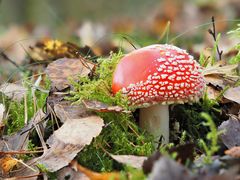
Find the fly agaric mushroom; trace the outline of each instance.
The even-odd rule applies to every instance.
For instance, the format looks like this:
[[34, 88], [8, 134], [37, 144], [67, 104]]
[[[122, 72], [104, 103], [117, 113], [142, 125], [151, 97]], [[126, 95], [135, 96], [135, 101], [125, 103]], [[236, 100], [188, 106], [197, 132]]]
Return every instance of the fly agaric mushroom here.
[[200, 65], [184, 50], [172, 45], [166, 45], [155, 44], [157, 45], [152, 45], [136, 50], [128, 54], [121, 59], [116, 68], [113, 77], [112, 86], [112, 90], [114, 94], [121, 90], [122, 93], [127, 95], [130, 105], [137, 107], [141, 107], [139, 121], [140, 119], [140, 127], [144, 129], [154, 136], [155, 139], [159, 139], [162, 135], [165, 143], [169, 143], [169, 113], [168, 104], [181, 103], [198, 101], [201, 96], [202, 96], [205, 83], [202, 73], [201, 74], [202, 69]]

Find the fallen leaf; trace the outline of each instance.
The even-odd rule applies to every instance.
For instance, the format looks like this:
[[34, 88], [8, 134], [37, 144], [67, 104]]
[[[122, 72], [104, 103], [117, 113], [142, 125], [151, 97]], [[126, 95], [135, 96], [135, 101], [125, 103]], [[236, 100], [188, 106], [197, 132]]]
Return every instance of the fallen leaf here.
[[116, 155], [110, 154], [111, 157], [118, 162], [121, 163], [129, 165], [135, 168], [142, 168], [143, 162], [148, 158], [144, 156], [125, 155]]
[[14, 158], [13, 158], [9, 155], [7, 155], [3, 157], [0, 159], [0, 169], [2, 170], [3, 174], [8, 174], [18, 163], [18, 161]]
[[228, 155], [229, 155], [236, 158], [240, 158], [240, 146], [234, 146], [236, 147], [232, 147], [231, 149], [225, 151], [225, 154]]
[[230, 88], [225, 92], [224, 92], [223, 96], [227, 99], [235, 102], [239, 104], [240, 104], [240, 86], [236, 87]]
[[216, 88], [216, 90], [222, 91], [226, 86], [232, 86], [236, 83], [239, 78], [236, 74], [236, 70], [238, 66], [237, 64], [233, 65], [226, 65], [216, 64], [218, 65], [211, 66], [204, 69], [203, 72], [206, 83], [208, 86], [212, 86]]
[[84, 100], [82, 101], [86, 108], [94, 111], [101, 112], [121, 112], [130, 113], [130, 111], [126, 111], [123, 107], [117, 106], [111, 106], [106, 104], [99, 101], [93, 100]]
[[158, 160], [156, 161], [150, 174], [148, 178], [150, 180], [173, 180], [171, 179], [178, 180], [191, 180], [192, 178], [189, 171], [183, 166], [180, 164], [179, 164], [171, 159], [163, 156]]
[[87, 109], [82, 105], [72, 105], [72, 103], [68, 101], [61, 101], [63, 102], [56, 103], [54, 106], [54, 111], [61, 122], [64, 122], [71, 119], [76, 119], [88, 116], [92, 114], [91, 112], [87, 111]]
[[38, 162], [44, 165], [48, 170], [52, 172], [56, 171], [69, 164], [71, 161], [85, 146], [90, 144], [93, 138], [99, 135], [101, 131], [104, 124], [102, 119], [97, 116], [91, 116], [86, 118], [72, 119], [67, 121], [57, 130], [53, 134], [47, 141], [50, 147], [40, 158]]
[[222, 123], [218, 128], [219, 131], [223, 131], [224, 132], [220, 134], [220, 137], [223, 143], [229, 148], [231, 148], [235, 146], [240, 146], [240, 138], [239, 134], [240, 130], [240, 121], [238, 117], [233, 115], [231, 115], [227, 121], [222, 122]]
[[21, 101], [26, 93], [27, 91], [28, 90], [24, 87], [23, 86], [11, 83], [5, 83], [0, 86], [0, 92], [1, 92], [9, 98], [16, 101]]
[[204, 76], [206, 83], [209, 84], [213, 85], [215, 87], [220, 87], [221, 89], [225, 88], [226, 84], [224, 81], [225, 80], [217, 75], [207, 75], [205, 76]]
[[92, 171], [91, 170], [84, 167], [77, 163], [78, 162], [74, 160], [70, 162], [70, 166], [74, 169], [78, 170], [78, 171], [83, 173], [92, 180], [120, 180], [120, 173], [116, 172], [109, 172], [109, 173], [107, 172], [99, 173]]
[[86, 76], [91, 72], [94, 67], [94, 64], [86, 61], [86, 60], [82, 58], [78, 59], [61, 58], [63, 59], [59, 59], [49, 64], [47, 68], [46, 67], [46, 72], [50, 79], [52, 84], [51, 85], [57, 89], [60, 90], [62, 90], [70, 86], [69, 78], [73, 78], [73, 80], [77, 80], [79, 77], [80, 76]]
[[226, 65], [222, 66], [218, 65], [212, 66], [205, 68], [203, 72], [204, 76], [216, 74], [227, 75], [233, 75], [235, 70], [238, 68], [238, 64], [235, 64], [231, 65]]

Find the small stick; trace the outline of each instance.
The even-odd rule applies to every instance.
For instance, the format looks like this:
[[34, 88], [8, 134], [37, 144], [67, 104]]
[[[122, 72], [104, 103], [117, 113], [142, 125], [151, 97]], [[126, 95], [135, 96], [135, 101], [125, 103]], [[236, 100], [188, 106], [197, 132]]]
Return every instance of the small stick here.
[[42, 150], [38, 150], [36, 151], [0, 151], [0, 155], [4, 155], [8, 154], [12, 155], [17, 154], [28, 154], [41, 153], [44, 151]]
[[[215, 19], [213, 15], [212, 17], [212, 21], [213, 31], [212, 29], [208, 29], [208, 31], [212, 36], [215, 42], [217, 42], [216, 34]], [[223, 59], [222, 58], [223, 51], [221, 50], [220, 52], [218, 45], [219, 44], [216, 44], [217, 52], [219, 56], [219, 60]]]

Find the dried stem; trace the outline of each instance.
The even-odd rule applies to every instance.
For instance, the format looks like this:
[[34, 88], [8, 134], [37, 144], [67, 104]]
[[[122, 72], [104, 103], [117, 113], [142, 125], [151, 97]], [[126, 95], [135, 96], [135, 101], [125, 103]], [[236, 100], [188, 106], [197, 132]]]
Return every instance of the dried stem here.
[[[215, 23], [215, 19], [213, 15], [212, 18], [212, 23], [213, 29], [208, 29], [208, 31], [212, 36], [215, 42], [216, 42], [217, 42], [216, 31]], [[221, 60], [223, 52], [222, 50], [220, 51], [217, 43], [216, 43], [216, 47], [219, 58], [219, 60]]]

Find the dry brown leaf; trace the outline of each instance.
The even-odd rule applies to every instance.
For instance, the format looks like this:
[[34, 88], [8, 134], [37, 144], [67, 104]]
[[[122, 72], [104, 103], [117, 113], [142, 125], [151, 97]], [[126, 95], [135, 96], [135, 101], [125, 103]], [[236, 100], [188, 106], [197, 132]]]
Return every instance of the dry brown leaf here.
[[237, 116], [231, 115], [229, 119], [226, 121], [222, 122], [222, 124], [218, 127], [219, 131], [224, 131], [220, 135], [221, 138], [223, 143], [229, 148], [231, 148], [235, 146], [240, 146], [240, 138], [239, 134], [240, 130], [240, 120]]
[[106, 104], [99, 101], [91, 100], [84, 100], [82, 101], [86, 108], [94, 111], [101, 112], [121, 112], [130, 113], [130, 111], [127, 111], [123, 108], [119, 106], [111, 106]]
[[227, 99], [233, 101], [239, 104], [240, 104], [240, 86], [236, 87], [230, 88], [222, 95]]
[[238, 64], [234, 64], [232, 65], [219, 66], [219, 65], [212, 66], [205, 68], [203, 72], [204, 76], [216, 74], [227, 75], [233, 75], [235, 70], [238, 68]]
[[3, 157], [0, 159], [0, 169], [2, 170], [3, 174], [8, 174], [18, 163], [18, 161], [14, 158], [13, 158], [9, 155], [7, 155]]
[[148, 158], [144, 156], [125, 155], [116, 155], [110, 154], [113, 159], [120, 163], [126, 164], [131, 166], [135, 168], [140, 168], [138, 169], [142, 168], [143, 162]]
[[236, 83], [239, 78], [240, 77], [236, 76], [236, 70], [238, 66], [239, 65], [226, 65], [224, 66], [217, 65], [209, 67], [208, 67], [204, 69], [203, 73], [205, 78], [206, 83], [211, 85], [221, 90], [225, 88], [228, 85], [232, 86]]
[[240, 158], [240, 146], [235, 146], [237, 147], [233, 147], [230, 149], [225, 151], [225, 154], [228, 155], [229, 155], [235, 158]]
[[0, 92], [1, 92], [11, 99], [13, 100], [20, 101], [22, 100], [24, 96], [27, 91], [28, 90], [24, 87], [23, 86], [11, 83], [5, 83], [0, 86]]
[[62, 90], [68, 87], [69, 87], [70, 83], [69, 82], [69, 78], [73, 78], [73, 80], [77, 80], [79, 76], [86, 76], [91, 72], [94, 67], [94, 64], [86, 61], [86, 60], [82, 58], [81, 59], [77, 59], [61, 58], [63, 59], [59, 59], [49, 64], [46, 70], [46, 72], [51, 80], [52, 86], [59, 90]]
[[65, 101], [61, 101], [63, 102], [57, 103], [54, 106], [54, 111], [59, 119], [62, 121], [60, 122], [64, 122], [70, 119], [76, 119], [88, 116], [92, 114], [91, 112], [88, 112], [86, 108], [82, 105], [72, 105], [71, 102]]
[[210, 84], [214, 86], [215, 87], [219, 87], [223, 89], [226, 85], [226, 83], [225, 83], [223, 78], [222, 78], [217, 75], [207, 75], [206, 77], [205, 75], [205, 80], [207, 84]]
[[90, 144], [93, 138], [99, 135], [101, 131], [104, 124], [102, 119], [97, 116], [91, 116], [86, 118], [72, 119], [67, 121], [57, 130], [53, 134], [47, 141], [50, 147], [39, 159], [39, 163], [43, 164], [48, 170], [52, 172], [56, 171], [69, 164], [71, 161], [85, 146]]

